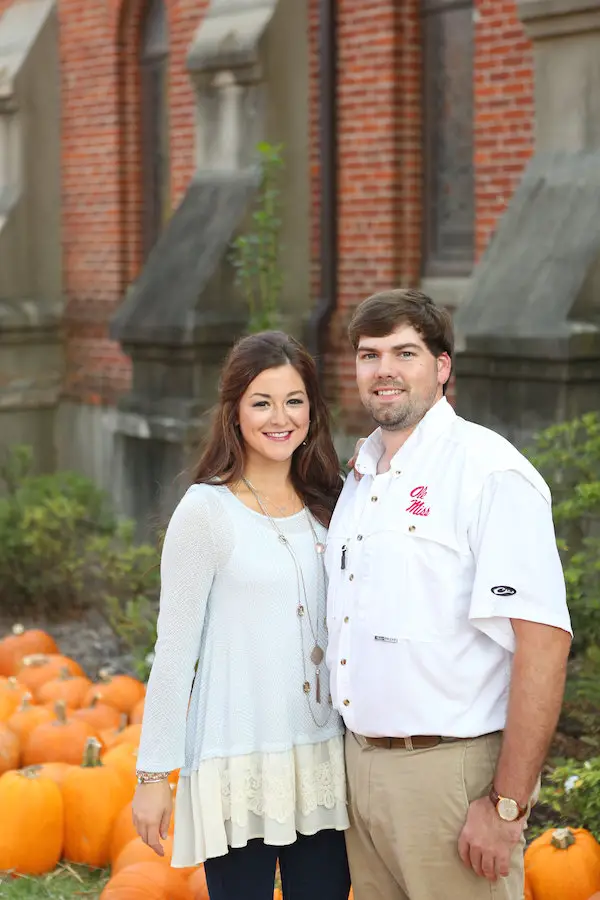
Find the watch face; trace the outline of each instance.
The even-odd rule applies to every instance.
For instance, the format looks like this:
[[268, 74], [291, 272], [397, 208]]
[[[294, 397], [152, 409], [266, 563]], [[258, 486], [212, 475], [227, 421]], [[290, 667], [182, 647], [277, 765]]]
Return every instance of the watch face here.
[[519, 814], [519, 809], [516, 801], [508, 798], [500, 798], [497, 805], [497, 810], [500, 817], [501, 818], [506, 821], [515, 821]]

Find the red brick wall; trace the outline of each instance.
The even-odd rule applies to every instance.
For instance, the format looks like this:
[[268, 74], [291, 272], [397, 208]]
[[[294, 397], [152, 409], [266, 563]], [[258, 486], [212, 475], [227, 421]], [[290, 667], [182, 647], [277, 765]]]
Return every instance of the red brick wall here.
[[[419, 0], [372, 0], [368, 7], [359, 0], [340, 0], [339, 93], [340, 144], [339, 295], [328, 361], [329, 391], [343, 411], [344, 428], [361, 432], [367, 424], [355, 397], [353, 360], [345, 335], [345, 325], [354, 306], [372, 292], [389, 287], [419, 284], [421, 267], [421, 139], [421, 65]], [[475, 30], [474, 85], [475, 97], [474, 148], [477, 257], [483, 251], [520, 178], [533, 149], [533, 71], [532, 50], [516, 11], [515, 0], [475, 0]], [[318, 166], [314, 164], [314, 221], [318, 222]]]
[[[141, 0], [111, 0], [106, 4], [93, 4], [86, 0], [60, 0], [63, 106], [63, 228], [66, 301], [67, 376], [65, 395], [89, 403], [114, 402], [118, 394], [128, 388], [130, 374], [129, 361], [107, 336], [108, 321], [122, 299], [127, 285], [136, 275], [140, 264], [140, 186], [139, 137], [136, 114], [139, 92], [136, 70]], [[194, 109], [192, 88], [185, 67], [185, 57], [205, 6], [204, 0], [166, 0], [171, 43], [169, 90], [171, 115], [171, 182], [173, 207], [178, 203], [193, 170]]]
[[[63, 224], [68, 372], [65, 394], [85, 402], [111, 402], [129, 385], [129, 361], [107, 337], [107, 323], [140, 265], [140, 166], [136, 111], [139, 87], [134, 73], [141, 0], [58, 0], [61, 29], [63, 107]], [[331, 331], [327, 370], [330, 391], [344, 411], [346, 428], [365, 427], [354, 397], [353, 362], [346, 345], [345, 326], [351, 309], [374, 290], [419, 282], [421, 233], [421, 63], [418, 0], [339, 0], [339, 304]], [[517, 15], [514, 0], [476, 0], [475, 119], [476, 242], [478, 255], [485, 247], [531, 153], [533, 136], [533, 85], [531, 49]], [[184, 60], [207, 0], [167, 0], [171, 41], [170, 82], [172, 201], [176, 206], [193, 171], [193, 95]], [[310, 0], [310, 105], [313, 298], [318, 297], [319, 229], [318, 68], [318, 0]], [[10, 0], [0, 0], [1, 10]]]
[[514, 0], [476, 0], [477, 15], [475, 34], [476, 43], [475, 62], [475, 155], [476, 191], [476, 243], [478, 255], [484, 250], [500, 216], [505, 209], [521, 177], [524, 165], [531, 156], [534, 138], [534, 97], [532, 48], [517, 14]]

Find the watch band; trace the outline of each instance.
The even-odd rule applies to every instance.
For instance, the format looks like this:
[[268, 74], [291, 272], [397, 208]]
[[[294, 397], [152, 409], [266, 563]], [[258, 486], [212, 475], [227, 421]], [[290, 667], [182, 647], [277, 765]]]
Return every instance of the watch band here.
[[529, 813], [529, 806], [522, 807], [519, 803], [512, 798], [507, 798], [499, 794], [493, 786], [492, 786], [489, 793], [489, 798], [496, 809], [497, 809], [500, 801], [504, 800], [508, 800], [517, 807], [518, 813], [513, 821], [517, 821]]

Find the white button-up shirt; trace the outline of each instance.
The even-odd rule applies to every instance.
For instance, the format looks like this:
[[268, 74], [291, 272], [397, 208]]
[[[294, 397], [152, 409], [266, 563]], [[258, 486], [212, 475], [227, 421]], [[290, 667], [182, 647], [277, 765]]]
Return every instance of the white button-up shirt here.
[[325, 561], [329, 575], [327, 663], [331, 673], [331, 698], [350, 729], [366, 736], [435, 735], [469, 737], [501, 729], [505, 725], [514, 638], [511, 617], [546, 624], [571, 632], [563, 575], [555, 540], [549, 489], [539, 473], [510, 443], [496, 433], [458, 417], [444, 398], [430, 410], [394, 457], [389, 471], [377, 475], [377, 464], [384, 450], [379, 430], [373, 433], [361, 449], [356, 466], [363, 480], [348, 477], [330, 524]]

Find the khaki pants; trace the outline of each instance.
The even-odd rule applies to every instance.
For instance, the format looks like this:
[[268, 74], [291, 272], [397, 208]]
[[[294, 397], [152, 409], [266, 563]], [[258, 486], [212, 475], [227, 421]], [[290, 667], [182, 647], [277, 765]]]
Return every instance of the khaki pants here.
[[429, 750], [386, 749], [369, 746], [362, 737], [347, 732], [345, 742], [351, 828], [345, 834], [355, 900], [519, 900], [523, 899], [523, 841], [514, 850], [510, 875], [492, 884], [464, 866], [458, 854], [458, 839], [466, 818], [469, 803], [489, 793], [501, 744], [500, 734], [453, 742], [445, 742]]

